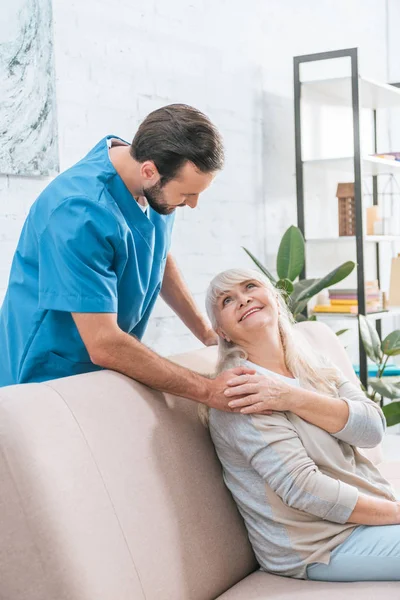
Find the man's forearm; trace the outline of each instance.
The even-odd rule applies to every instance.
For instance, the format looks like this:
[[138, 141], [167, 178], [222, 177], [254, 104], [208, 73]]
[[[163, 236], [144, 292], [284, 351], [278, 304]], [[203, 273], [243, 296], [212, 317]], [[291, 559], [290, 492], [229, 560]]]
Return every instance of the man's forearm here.
[[210, 392], [210, 380], [196, 373], [178, 365], [158, 355], [132, 336], [121, 331], [112, 341], [102, 347], [91, 359], [100, 366], [120, 372], [150, 387], [166, 393], [170, 393], [207, 404]]
[[302, 388], [296, 388], [296, 392], [292, 395], [293, 401], [290, 410], [306, 421], [319, 427], [330, 433], [336, 433], [345, 427], [349, 417], [349, 409], [347, 404], [344, 400], [333, 398]]
[[198, 308], [181, 274], [173, 257], [169, 254], [167, 260], [162, 287], [161, 292], [161, 298], [166, 302], [198, 339], [203, 340], [205, 335], [209, 329], [209, 325]]

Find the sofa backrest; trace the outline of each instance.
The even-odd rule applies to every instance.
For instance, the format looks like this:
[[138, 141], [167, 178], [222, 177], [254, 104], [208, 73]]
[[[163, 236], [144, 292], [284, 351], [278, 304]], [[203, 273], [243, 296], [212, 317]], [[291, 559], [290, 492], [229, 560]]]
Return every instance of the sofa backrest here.
[[[0, 599], [8, 600], [212, 600], [256, 568], [256, 562], [249, 544], [242, 520], [222, 480], [221, 471], [208, 432], [198, 421], [196, 403], [156, 392], [115, 372], [104, 371], [37, 384], [21, 385], [0, 389]], [[352, 378], [351, 366], [335, 335], [318, 322], [297, 325], [311, 342], [317, 339], [319, 347]], [[215, 366], [216, 348], [208, 348], [172, 359], [200, 372], [211, 373]]]
[[[256, 564], [241, 518], [222, 480], [221, 471], [207, 430], [198, 421], [196, 404], [190, 401], [158, 393], [115, 372], [104, 371], [37, 384], [20, 385], [0, 389], [0, 599], [8, 600], [211, 600], [253, 571]], [[213, 371], [214, 351], [210, 349], [196, 353], [196, 366], [205, 371]]]

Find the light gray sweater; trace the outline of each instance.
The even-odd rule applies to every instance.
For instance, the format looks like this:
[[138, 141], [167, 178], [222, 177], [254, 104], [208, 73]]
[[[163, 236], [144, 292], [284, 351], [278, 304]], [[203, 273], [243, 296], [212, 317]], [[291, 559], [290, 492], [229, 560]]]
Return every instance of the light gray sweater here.
[[[373, 496], [396, 500], [391, 486], [380, 474], [374, 464], [360, 453], [356, 447], [375, 447], [381, 440], [385, 430], [385, 418], [378, 405], [367, 398], [362, 391], [343, 377], [338, 386], [338, 397], [348, 402], [349, 418], [344, 428], [336, 434], [331, 434], [320, 428], [307, 422], [291, 412], [273, 412], [271, 416], [241, 414], [210, 410], [210, 432], [223, 469], [224, 479], [245, 521], [250, 541], [260, 565], [265, 570], [276, 574], [305, 579], [307, 565], [314, 562], [329, 563], [331, 551], [348, 537], [355, 527], [347, 522], [356, 504], [359, 492]], [[282, 378], [291, 385], [300, 386], [299, 381], [284, 377], [247, 362], [260, 373]]]

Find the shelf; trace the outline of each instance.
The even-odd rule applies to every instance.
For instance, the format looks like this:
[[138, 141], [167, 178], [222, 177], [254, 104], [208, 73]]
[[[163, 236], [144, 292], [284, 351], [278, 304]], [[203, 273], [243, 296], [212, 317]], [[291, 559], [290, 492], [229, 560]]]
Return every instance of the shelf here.
[[[295, 145], [298, 221], [303, 231], [305, 227], [305, 183], [315, 183], [314, 178], [321, 185], [332, 187], [334, 181], [355, 182], [356, 218], [363, 213], [362, 181], [364, 178], [384, 175], [400, 174], [400, 161], [380, 158], [368, 154], [364, 145], [359, 159], [361, 170], [361, 181], [356, 181], [354, 169], [355, 157], [350, 144], [350, 136], [354, 126], [358, 132], [361, 128], [360, 120], [365, 118], [364, 112], [400, 107], [400, 89], [396, 86], [378, 82], [358, 76], [359, 68], [358, 52], [356, 47], [294, 57]], [[349, 76], [306, 81], [300, 81], [300, 74], [304, 71], [305, 63], [315, 66], [326, 60], [345, 60], [350, 63]], [[333, 127], [325, 127], [329, 120], [330, 125], [341, 122], [347, 127], [348, 141], [348, 150], [344, 150], [345, 155], [320, 159], [323, 155], [317, 148], [324, 148], [323, 137], [328, 143]], [[360, 255], [359, 265], [361, 282], [365, 279], [363, 255], [370, 250], [376, 250], [375, 260], [379, 262], [380, 242], [400, 242], [400, 235], [362, 236], [359, 247]], [[355, 237], [331, 237], [323, 240], [317, 237], [324, 234], [316, 229], [314, 238], [307, 241], [317, 247], [313, 249], [322, 252], [319, 243], [331, 244], [339, 242], [344, 250], [355, 252]], [[336, 313], [315, 313], [316, 318], [321, 321], [343, 322], [343, 326], [354, 328], [358, 325], [358, 315], [348, 313], [342, 314]], [[392, 317], [400, 316], [400, 306], [366, 315], [369, 321], [378, 321]], [[363, 345], [360, 343], [360, 379], [367, 386], [367, 357]], [[314, 123], [307, 140], [308, 153], [301, 156], [304, 143], [302, 131]], [[358, 88], [357, 106], [353, 103], [352, 90], [355, 84]], [[369, 121], [375, 140], [377, 136], [376, 119]], [[339, 252], [339, 247], [325, 246], [330, 251]], [[376, 145], [371, 145], [370, 153]], [[319, 141], [318, 145], [309, 145]], [[354, 247], [350, 247], [348, 243], [353, 243]], [[389, 146], [383, 150], [390, 151]], [[374, 116], [368, 113], [368, 118]], [[376, 243], [374, 247], [369, 243]]]
[[[315, 238], [309, 238], [305, 241], [308, 243], [338, 243], [355, 242], [355, 236], [336, 236], [338, 237]], [[364, 242], [400, 242], [400, 235], [368, 235], [364, 237]]]
[[[318, 319], [338, 320], [347, 319], [357, 319], [358, 315], [357, 314], [343, 313], [312, 313]], [[394, 317], [400, 315], [400, 307], [394, 307], [386, 311], [382, 311], [366, 314], [367, 318], [374, 321], [389, 317]]]
[[[305, 82], [301, 82], [302, 90], [301, 100], [311, 103], [316, 103], [334, 106], [347, 106], [351, 108], [352, 104], [351, 85], [351, 77], [345, 77]], [[375, 109], [395, 107], [400, 107], [400, 89], [389, 84], [384, 84], [360, 77], [359, 84], [360, 106], [363, 108]]]
[[[365, 176], [370, 176], [382, 174], [400, 174], [400, 161], [379, 158], [371, 156], [362, 157], [362, 174]], [[354, 171], [354, 156], [349, 156], [347, 157], [343, 157], [305, 160], [302, 164], [306, 167], [308, 166], [340, 171], [345, 171], [353, 175]]]

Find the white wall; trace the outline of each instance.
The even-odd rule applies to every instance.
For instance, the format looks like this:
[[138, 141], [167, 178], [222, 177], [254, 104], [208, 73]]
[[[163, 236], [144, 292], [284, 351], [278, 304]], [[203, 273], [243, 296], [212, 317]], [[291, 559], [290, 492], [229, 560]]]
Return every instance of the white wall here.
[[[206, 112], [220, 129], [225, 139], [227, 159], [225, 170], [201, 199], [198, 210], [179, 210], [172, 247], [191, 289], [201, 306], [207, 282], [219, 269], [250, 264], [240, 246], [246, 245], [273, 267], [276, 249], [283, 230], [296, 221], [292, 79], [292, 57], [299, 54], [359, 46], [362, 74], [377, 79], [387, 80], [386, 3], [382, 0], [255, 0], [245, 3], [240, 0], [149, 0], [145, 2], [92, 0], [83, 2], [54, 0], [53, 7], [60, 155], [61, 168], [65, 169], [77, 160], [105, 134], [112, 133], [131, 139], [140, 120], [153, 109], [171, 102], [187, 102]], [[47, 181], [0, 176], [0, 300], [5, 291], [11, 258], [27, 209]], [[200, 345], [160, 300], [144, 341], [162, 353], [182, 351]]]

